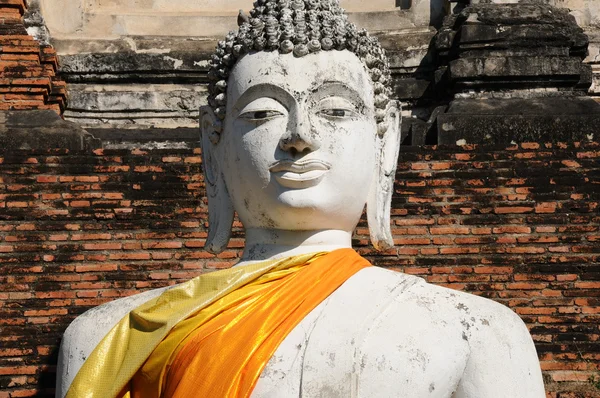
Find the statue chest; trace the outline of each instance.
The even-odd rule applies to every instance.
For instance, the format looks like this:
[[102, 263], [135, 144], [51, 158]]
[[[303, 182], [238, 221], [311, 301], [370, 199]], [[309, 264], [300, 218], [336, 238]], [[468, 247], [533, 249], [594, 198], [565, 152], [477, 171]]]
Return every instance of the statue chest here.
[[287, 337], [270, 360], [257, 384], [252, 396], [258, 398], [273, 397], [451, 397], [462, 375], [468, 356], [468, 343], [461, 336], [460, 328], [442, 318], [432, 317], [414, 297], [404, 294], [418, 279], [401, 274], [394, 274], [375, 268], [363, 271], [352, 278], [307, 316]]

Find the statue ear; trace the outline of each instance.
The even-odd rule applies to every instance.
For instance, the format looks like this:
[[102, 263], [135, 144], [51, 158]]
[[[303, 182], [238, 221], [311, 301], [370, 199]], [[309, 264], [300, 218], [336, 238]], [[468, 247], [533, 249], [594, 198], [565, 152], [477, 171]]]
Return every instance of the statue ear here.
[[367, 203], [367, 216], [371, 241], [375, 248], [381, 251], [394, 246], [393, 239], [391, 232], [390, 221], [391, 200], [394, 189], [394, 184], [401, 139], [401, 115], [400, 104], [396, 101], [391, 101], [386, 111], [386, 115], [377, 138], [377, 156], [375, 174], [375, 178], [371, 187]]
[[209, 231], [207, 240], [205, 245], [205, 249], [210, 252], [216, 254], [222, 252], [227, 246], [231, 236], [231, 231], [234, 215], [234, 209], [222, 174], [222, 170], [217, 150], [220, 141], [222, 129], [222, 122], [216, 116], [210, 106], [205, 106], [200, 109], [200, 120], [201, 142], [206, 191], [208, 199], [209, 221]]

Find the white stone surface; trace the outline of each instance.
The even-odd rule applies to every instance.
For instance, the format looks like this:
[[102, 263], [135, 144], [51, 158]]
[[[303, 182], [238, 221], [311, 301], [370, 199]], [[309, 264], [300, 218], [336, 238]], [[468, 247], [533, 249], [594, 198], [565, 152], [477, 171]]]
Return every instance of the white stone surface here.
[[[308, 315], [286, 338], [267, 365], [252, 395], [261, 398], [300, 397], [392, 397], [413, 398], [417, 397], [462, 398], [541, 398], [545, 396], [537, 357], [527, 329], [518, 316], [504, 306], [482, 298], [427, 284], [419, 278], [377, 268], [369, 268], [358, 273]], [[67, 331], [59, 360], [59, 371], [65, 376], [57, 387], [56, 396], [62, 398], [79, 367], [110, 327], [110, 323], [116, 323], [124, 313], [143, 302], [140, 295], [109, 303], [82, 316]], [[158, 292], [148, 292], [142, 297], [146, 300]]]
[[[202, 36], [207, 37], [224, 35], [230, 30], [236, 27], [235, 22], [239, 9], [248, 10], [252, 7], [253, 0], [209, 0], [192, 2], [185, 0], [87, 0], [39, 0], [44, 18], [53, 38], [78, 37], [82, 40], [96, 38], [115, 39], [124, 35], [134, 36], [139, 35], [172, 36]], [[411, 0], [409, 8], [401, 10], [396, 0], [374, 0], [367, 2], [359, 0], [341, 0], [340, 4], [350, 13], [351, 19], [370, 30], [388, 30], [418, 26], [423, 27], [439, 21], [446, 12], [443, 0]], [[369, 20], [370, 13], [375, 13], [376, 18]]]
[[66, 86], [70, 105], [63, 115], [66, 119], [88, 127], [101, 126], [108, 126], [112, 127], [116, 124], [122, 126], [133, 125], [152, 126], [156, 128], [168, 128], [181, 127], [198, 128], [198, 109], [206, 104], [206, 85], [158, 84], [134, 85], [101, 84], [78, 84], [74, 83]]
[[[350, 246], [351, 235], [366, 204], [380, 212], [389, 209], [388, 181], [397, 161], [398, 109], [390, 108], [387, 121], [395, 121], [381, 138], [373, 117], [373, 88], [364, 65], [349, 51], [316, 53], [302, 58], [274, 53], [260, 53], [244, 56], [230, 74], [226, 117], [223, 128], [206, 108], [201, 119], [205, 168], [211, 216], [214, 251], [226, 244], [234, 207], [247, 230], [247, 243], [241, 263]], [[373, 267], [360, 271], [306, 317], [283, 342], [269, 362], [253, 393], [253, 397], [368, 397], [541, 398], [545, 396], [540, 368], [531, 337], [520, 318], [506, 307], [486, 299], [427, 284], [419, 278]], [[79, 317], [67, 330], [59, 356], [57, 397], [62, 398], [80, 366], [98, 342], [123, 315], [158, 292], [150, 292], [104, 305]], [[389, 225], [370, 225], [372, 236], [379, 237]]]

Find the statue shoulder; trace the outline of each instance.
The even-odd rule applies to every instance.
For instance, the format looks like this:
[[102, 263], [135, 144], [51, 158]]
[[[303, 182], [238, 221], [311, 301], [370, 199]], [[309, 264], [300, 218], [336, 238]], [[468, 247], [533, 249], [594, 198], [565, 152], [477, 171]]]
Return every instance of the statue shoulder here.
[[61, 398], [65, 396], [68, 389], [75, 376], [87, 358], [104, 337], [125, 315], [145, 302], [158, 296], [169, 288], [160, 288], [112, 301], [86, 311], [74, 320], [65, 331], [60, 347], [57, 368], [57, 384], [56, 397]]
[[428, 311], [435, 312], [446, 322], [453, 322], [457, 320], [466, 337], [472, 344], [479, 339], [487, 340], [491, 338], [507, 340], [522, 340], [526, 342], [531, 342], [531, 338], [525, 324], [518, 315], [506, 306], [493, 300], [468, 293], [426, 283], [421, 283], [413, 286], [408, 293], [407, 299], [415, 302]]
[[[370, 278], [364, 278], [378, 283], [380, 290], [386, 290], [385, 298], [378, 302], [379, 316], [374, 319], [369, 329], [369, 338], [365, 340], [363, 349], [367, 356], [386, 359], [389, 364], [386, 368], [398, 371], [415, 368], [407, 358], [417, 363], [422, 359], [428, 364], [427, 369], [434, 369], [457, 376], [453, 382], [456, 390], [455, 398], [498, 398], [502, 397], [543, 398], [545, 394], [539, 363], [533, 341], [525, 324], [510, 308], [489, 299], [427, 283], [420, 278], [382, 269], [374, 269]], [[371, 364], [367, 363], [366, 367], [376, 374], [380, 374], [379, 365], [376, 361]]]
[[456, 392], [455, 398], [496, 397], [516, 396], [524, 398], [541, 398], [545, 396], [539, 361], [532, 338], [525, 324], [519, 316], [508, 307], [493, 300], [425, 283], [413, 286], [410, 293], [424, 301], [430, 300], [429, 305], [441, 312], [445, 322], [455, 325], [468, 347], [468, 357], [463, 375]]

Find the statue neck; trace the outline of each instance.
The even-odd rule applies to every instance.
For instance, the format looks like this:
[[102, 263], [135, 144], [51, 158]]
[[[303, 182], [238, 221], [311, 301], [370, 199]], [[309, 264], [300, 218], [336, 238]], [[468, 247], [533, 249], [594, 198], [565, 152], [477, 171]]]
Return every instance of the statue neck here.
[[246, 230], [246, 244], [240, 264], [244, 264], [250, 261], [260, 261], [270, 259], [282, 258], [290, 256], [323, 251], [330, 251], [342, 248], [350, 248], [352, 233], [347, 231], [335, 230], [296, 231], [269, 229], [250, 228]]

